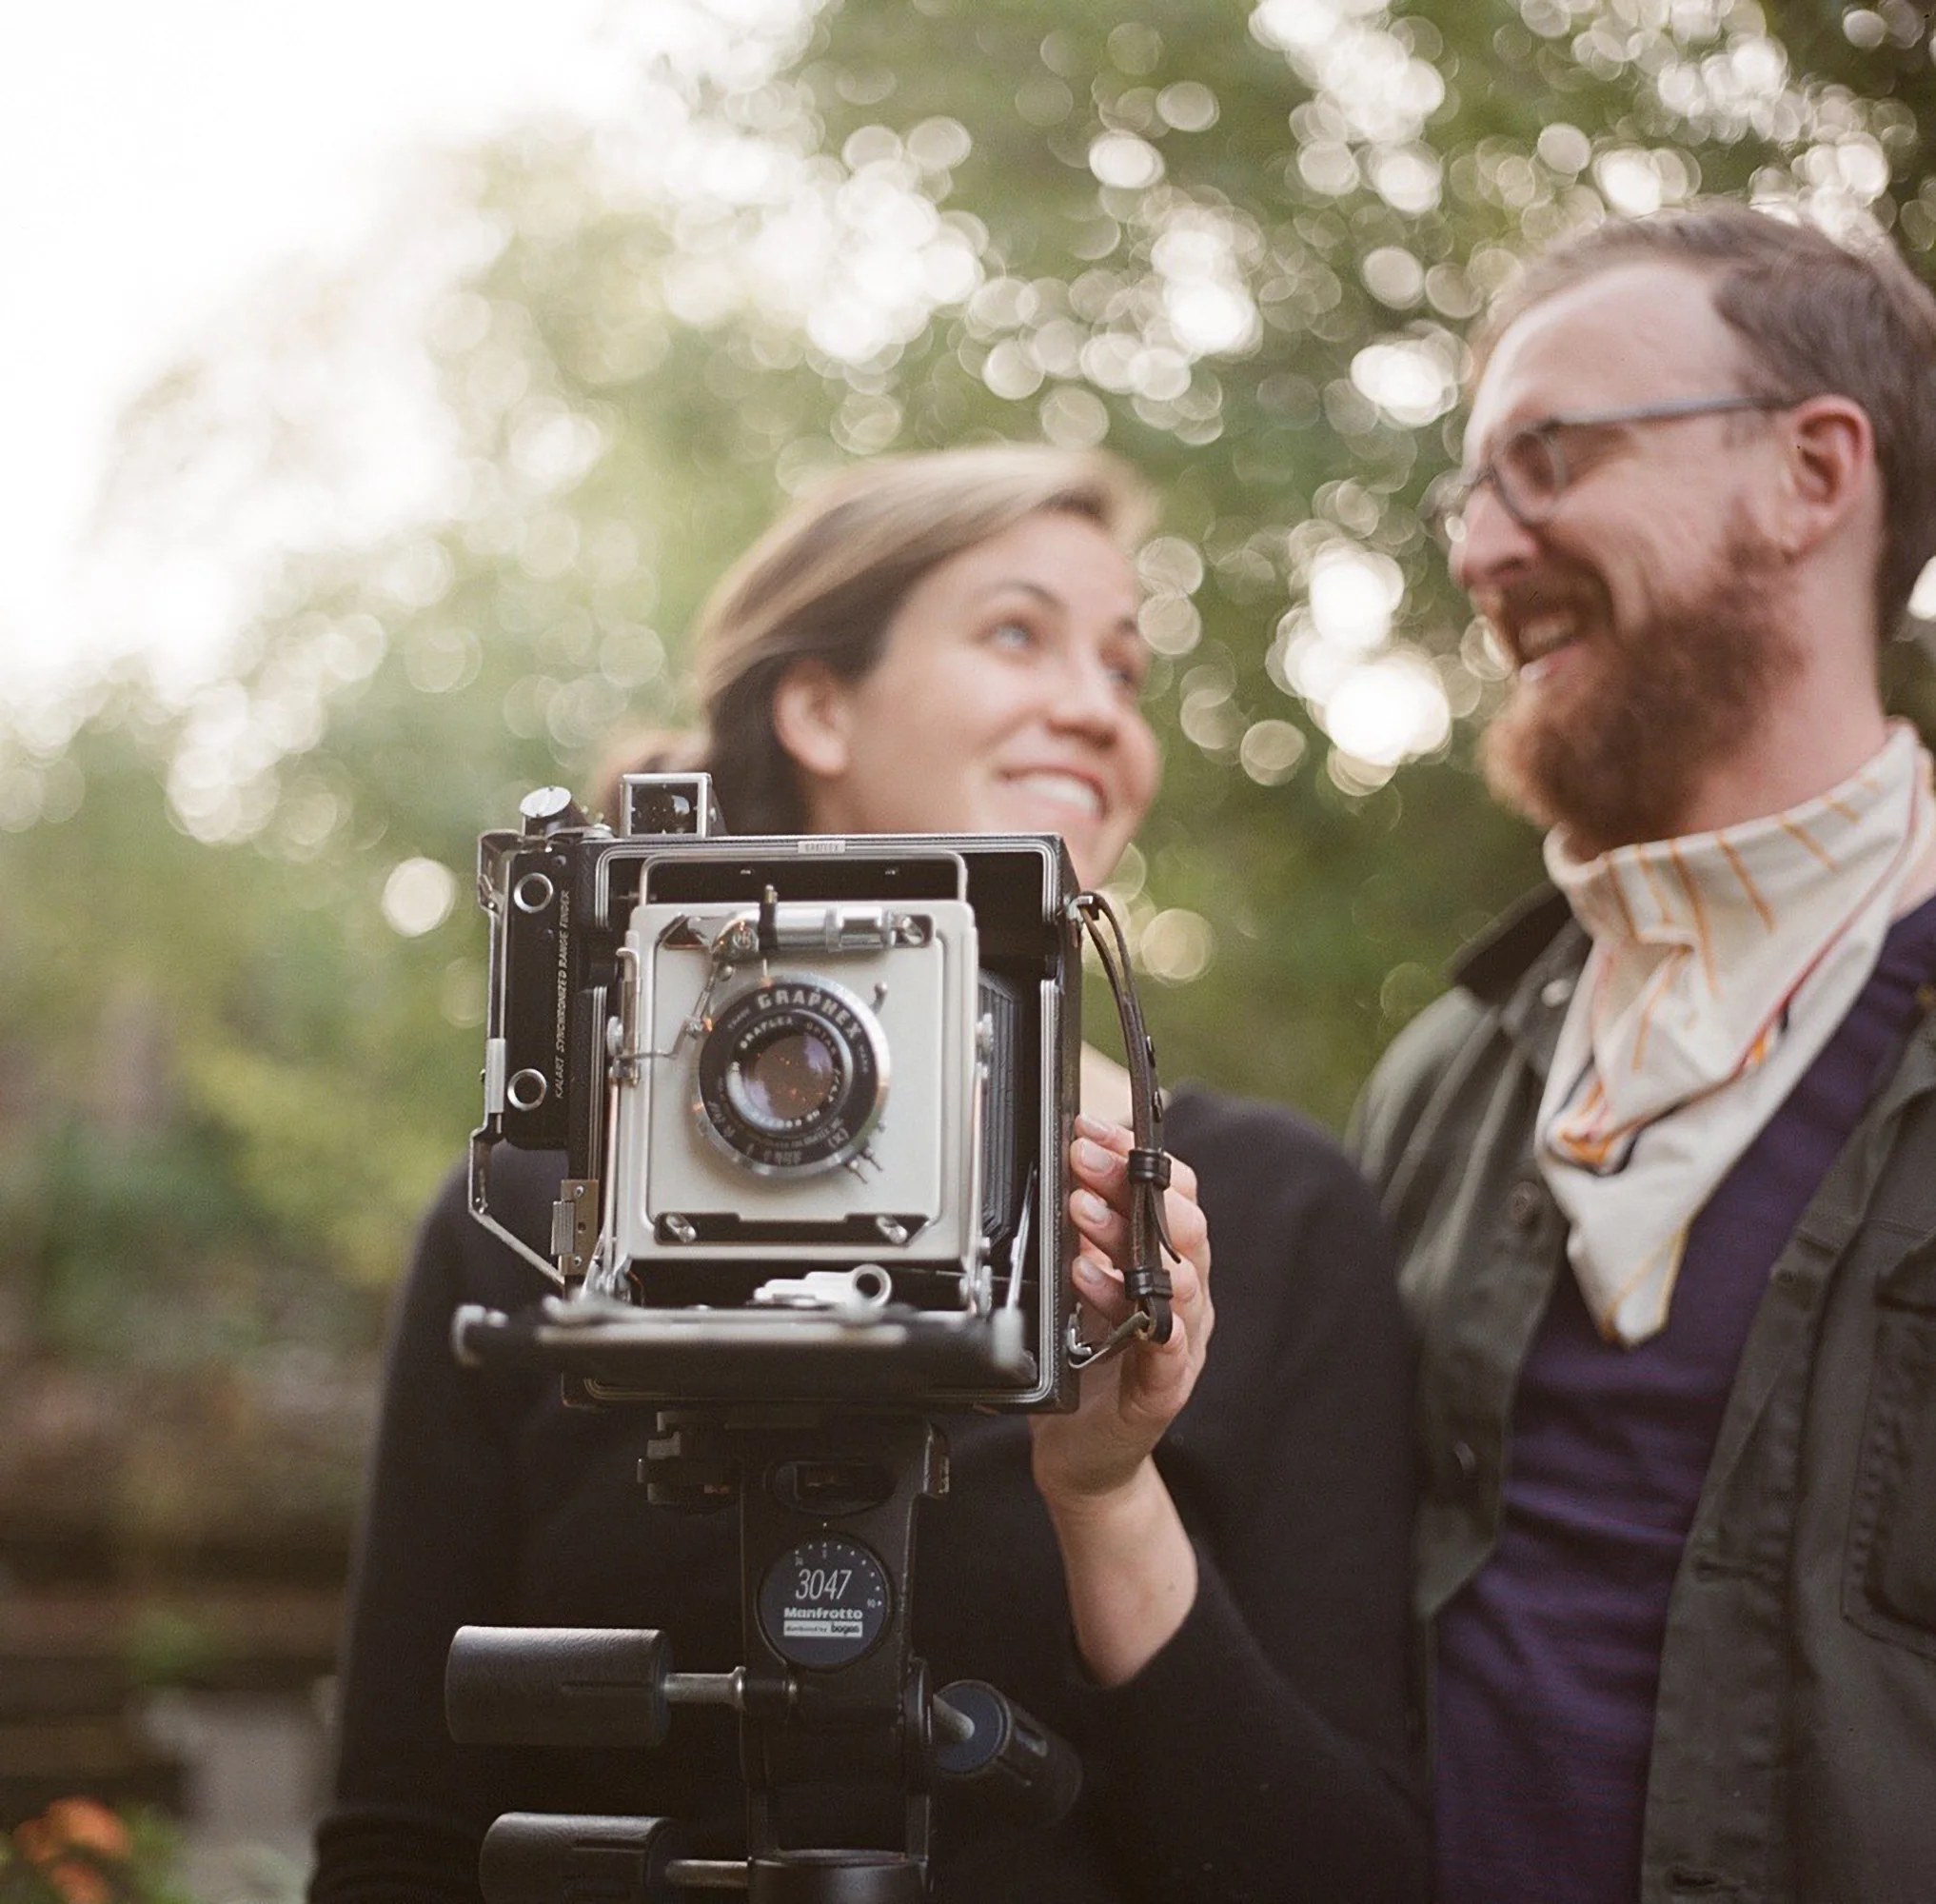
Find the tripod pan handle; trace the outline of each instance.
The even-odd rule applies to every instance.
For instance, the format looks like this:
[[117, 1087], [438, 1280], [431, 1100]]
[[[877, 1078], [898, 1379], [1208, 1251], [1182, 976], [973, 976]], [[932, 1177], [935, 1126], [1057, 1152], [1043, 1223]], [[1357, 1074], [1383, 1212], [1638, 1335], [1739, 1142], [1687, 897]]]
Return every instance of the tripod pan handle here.
[[662, 1635], [650, 1630], [466, 1626], [455, 1634], [445, 1666], [445, 1715], [453, 1740], [466, 1744], [631, 1748], [658, 1745], [669, 1726], [665, 1686], [670, 1656]]
[[1074, 1806], [1081, 1788], [1081, 1762], [1073, 1748], [986, 1681], [959, 1680], [943, 1687], [934, 1698], [937, 1770], [953, 1784], [970, 1786], [996, 1803], [1003, 1816], [1017, 1822], [1047, 1826], [1060, 1820]]
[[671, 1861], [673, 1826], [664, 1818], [514, 1813], [499, 1816], [485, 1836], [479, 1862], [479, 1882], [486, 1904], [556, 1904], [563, 1898], [594, 1897], [616, 1904], [656, 1904], [674, 1895], [666, 1869]]

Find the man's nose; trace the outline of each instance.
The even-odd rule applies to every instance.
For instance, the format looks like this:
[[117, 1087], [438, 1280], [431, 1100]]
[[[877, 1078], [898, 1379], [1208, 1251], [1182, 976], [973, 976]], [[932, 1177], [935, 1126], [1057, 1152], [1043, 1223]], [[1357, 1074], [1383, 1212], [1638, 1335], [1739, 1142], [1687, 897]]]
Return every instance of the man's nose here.
[[1450, 566], [1453, 581], [1469, 593], [1484, 587], [1531, 560], [1538, 547], [1536, 536], [1507, 509], [1492, 484], [1480, 484], [1468, 495], [1461, 514], [1462, 531], [1451, 550]]

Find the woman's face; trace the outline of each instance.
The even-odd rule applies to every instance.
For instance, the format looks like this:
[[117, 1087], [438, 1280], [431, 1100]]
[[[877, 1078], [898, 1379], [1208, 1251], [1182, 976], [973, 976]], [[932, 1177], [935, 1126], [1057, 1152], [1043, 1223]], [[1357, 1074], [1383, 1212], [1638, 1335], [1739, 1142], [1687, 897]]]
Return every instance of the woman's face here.
[[824, 670], [799, 669], [782, 688], [775, 710], [781, 738], [800, 766], [813, 826], [826, 832], [1046, 832], [1062, 834], [1084, 885], [1105, 880], [1146, 812], [1159, 778], [1156, 742], [1137, 704], [1149, 654], [1136, 625], [1139, 592], [1130, 561], [1098, 525], [1075, 513], [1043, 510], [940, 563], [916, 583], [888, 626], [878, 664], [860, 681], [841, 684]]

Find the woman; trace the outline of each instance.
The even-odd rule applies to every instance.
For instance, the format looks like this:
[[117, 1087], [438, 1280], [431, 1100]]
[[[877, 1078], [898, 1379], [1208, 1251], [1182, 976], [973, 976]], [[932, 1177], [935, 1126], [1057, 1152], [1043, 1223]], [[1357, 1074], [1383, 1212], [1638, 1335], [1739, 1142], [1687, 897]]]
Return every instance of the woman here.
[[[915, 1640], [935, 1682], [986, 1677], [1071, 1741], [1084, 1757], [1084, 1796], [1059, 1827], [967, 1829], [941, 1799], [937, 1895], [966, 1901], [1392, 1897], [1420, 1894], [1423, 1825], [1404, 1766], [1404, 1570], [1409, 1507], [1403, 1342], [1374, 1207], [1331, 1142], [1290, 1116], [1185, 1089], [1169, 1107], [1176, 1329], [1089, 1373], [1073, 1415], [951, 1418], [952, 1487], [920, 1522]], [[708, 737], [699, 751], [735, 831], [1059, 831], [1085, 884], [1105, 880], [1155, 794], [1158, 752], [1136, 701], [1146, 663], [1130, 546], [1148, 516], [1139, 488], [1114, 461], [1087, 453], [999, 446], [878, 463], [848, 472], [788, 514], [723, 581], [701, 620], [698, 650]], [[499, 1753], [453, 1747], [444, 1735], [440, 1676], [451, 1631], [463, 1621], [662, 1627], [683, 1671], [727, 1670], [740, 1655], [734, 1517], [648, 1512], [631, 1479], [650, 1418], [565, 1411], [551, 1381], [461, 1372], [445, 1346], [457, 1301], [518, 1308], [537, 1295], [534, 1276], [471, 1220], [455, 1182], [426, 1223], [399, 1321], [351, 1608], [337, 1806], [319, 1831], [315, 1901], [474, 1898], [478, 1838], [506, 1809], [663, 1814], [729, 1843], [741, 1809], [731, 1717], [711, 1708], [681, 1711], [668, 1744], [645, 1755]], [[1074, 1277], [1093, 1331], [1121, 1314], [1126, 1081], [1087, 1064], [1071, 1210], [1084, 1245]], [[516, 1217], [542, 1237], [557, 1173], [533, 1166], [511, 1181]], [[1220, 1299], [1236, 1321], [1210, 1362], [1207, 1220], [1216, 1238]]]

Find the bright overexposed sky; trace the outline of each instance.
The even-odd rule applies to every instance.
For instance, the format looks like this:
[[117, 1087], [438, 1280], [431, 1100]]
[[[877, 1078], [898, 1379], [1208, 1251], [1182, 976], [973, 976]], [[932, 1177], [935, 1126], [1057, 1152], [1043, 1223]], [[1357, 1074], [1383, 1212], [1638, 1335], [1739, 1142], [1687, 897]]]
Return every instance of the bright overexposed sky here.
[[605, 32], [611, 10], [656, 0], [331, 0], [327, 7], [289, 8], [249, 0], [65, 0], [65, 5], [10, 7], [0, 24], [0, 704], [88, 655], [94, 640], [82, 606], [83, 528], [107, 466], [117, 411], [267, 273], [295, 260], [345, 257], [408, 188], [413, 153], [483, 136], [535, 112], [610, 110], [624, 80]]

